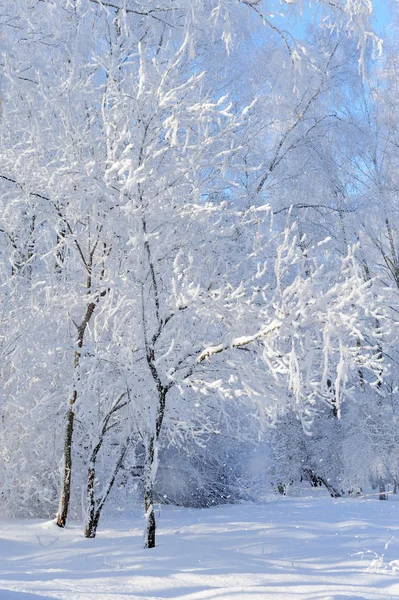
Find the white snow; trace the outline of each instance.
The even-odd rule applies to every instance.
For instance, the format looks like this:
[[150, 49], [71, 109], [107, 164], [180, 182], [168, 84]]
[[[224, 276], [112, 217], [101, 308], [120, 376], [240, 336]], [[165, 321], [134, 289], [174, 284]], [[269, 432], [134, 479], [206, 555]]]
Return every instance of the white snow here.
[[64, 599], [69, 600], [146, 600], [166, 598], [190, 600], [387, 600], [399, 597], [399, 554], [398, 503], [363, 499], [283, 498], [264, 505], [245, 504], [208, 509], [162, 508], [158, 520], [158, 546], [153, 550], [143, 550], [142, 545], [142, 519], [138, 513], [101, 523], [96, 540], [85, 540], [79, 526], [74, 524], [65, 530], [58, 529], [53, 522], [26, 520], [0, 520], [0, 600]]

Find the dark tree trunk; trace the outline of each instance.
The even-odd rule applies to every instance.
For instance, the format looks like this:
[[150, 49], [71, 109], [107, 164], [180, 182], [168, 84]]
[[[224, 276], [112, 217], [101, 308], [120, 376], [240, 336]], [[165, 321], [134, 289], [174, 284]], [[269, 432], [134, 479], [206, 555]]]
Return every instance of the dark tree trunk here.
[[342, 496], [343, 495], [327, 481], [323, 478], [321, 480], [327, 489], [330, 494], [330, 496], [334, 498], [338, 498]]
[[62, 528], [65, 527], [68, 514], [70, 500], [72, 468], [72, 444], [74, 425], [74, 411], [73, 406], [74, 402], [71, 401], [71, 405], [68, 411], [67, 416], [66, 434], [64, 448], [64, 469], [62, 483], [62, 492], [61, 494], [59, 510], [57, 514], [57, 525]]
[[97, 511], [93, 511], [93, 513], [89, 518], [86, 525], [85, 530], [85, 537], [90, 539], [94, 539], [96, 537], [96, 533], [99, 522], [100, 517], [100, 513]]
[[324, 485], [330, 494], [330, 496], [336, 498], [341, 497], [341, 493], [336, 490], [333, 485], [332, 485], [324, 478], [316, 474], [312, 469], [308, 468], [309, 469], [304, 469], [306, 476], [310, 482], [312, 487], [320, 487]]
[[85, 538], [93, 538], [95, 537], [98, 524], [99, 520], [99, 515], [96, 510], [96, 504], [94, 495], [95, 475], [95, 468], [94, 464], [89, 466], [88, 473], [87, 496], [88, 505], [87, 516], [87, 520], [85, 530]]
[[[57, 525], [63, 529], [66, 524], [69, 509], [71, 489], [72, 471], [72, 445], [74, 429], [74, 406], [77, 400], [77, 390], [75, 389], [72, 396], [69, 409], [67, 415], [67, 422], [64, 449], [64, 471], [62, 479], [62, 488], [59, 509], [57, 516]], [[96, 304], [90, 302], [87, 306], [85, 315], [83, 320], [78, 328], [77, 349], [75, 352], [74, 365], [74, 370], [79, 367], [85, 331], [94, 311]], [[87, 288], [89, 291], [91, 287], [91, 277], [88, 275]]]
[[157, 322], [157, 328], [150, 337], [147, 327], [145, 302], [142, 287], [142, 314], [146, 355], [146, 360], [157, 391], [157, 407], [154, 431], [151, 433], [146, 453], [144, 473], [144, 497], [146, 524], [144, 535], [144, 548], [155, 548], [156, 523], [153, 506], [153, 492], [156, 474], [157, 445], [160, 437], [166, 406], [166, 397], [168, 392], [174, 384], [170, 381], [167, 385], [163, 384], [156, 365], [155, 356], [155, 345], [167, 322], [161, 317], [160, 308], [160, 299], [155, 267], [147, 234], [146, 220], [143, 215], [142, 219], [143, 233], [145, 237], [144, 246], [148, 261], [149, 273], [152, 285], [155, 317]]
[[100, 513], [96, 510], [93, 515], [92, 514], [87, 522], [85, 529], [85, 537], [90, 539], [94, 539], [96, 536], [97, 529], [99, 522], [100, 517]]
[[[123, 446], [120, 454], [110, 478], [102, 493], [101, 497], [96, 500], [95, 493], [96, 471], [96, 462], [98, 454], [102, 446], [107, 428], [107, 424], [111, 415], [115, 412], [115, 408], [107, 415], [100, 438], [92, 453], [89, 464], [88, 472], [87, 495], [87, 514], [85, 530], [85, 538], [95, 538], [98, 525], [103, 507], [112, 489], [118, 474], [122, 465], [130, 444], [130, 438], [127, 438]], [[122, 406], [120, 404], [118, 408]]]
[[145, 515], [146, 521], [145, 534], [144, 547], [149, 549], [155, 547], [156, 524], [153, 503], [153, 490], [150, 484], [145, 490], [144, 498], [145, 504]]
[[155, 436], [151, 437], [147, 448], [146, 455], [144, 475], [144, 494], [145, 516], [146, 521], [144, 535], [144, 548], [155, 548], [156, 527], [156, 523], [153, 505], [154, 496], [153, 489], [154, 484], [153, 477], [153, 468], [155, 457]]
[[313, 487], [320, 487], [322, 486], [322, 482], [319, 476], [317, 476], [315, 472], [311, 469], [307, 467], [304, 471], [309, 482], [310, 482], [312, 488]]

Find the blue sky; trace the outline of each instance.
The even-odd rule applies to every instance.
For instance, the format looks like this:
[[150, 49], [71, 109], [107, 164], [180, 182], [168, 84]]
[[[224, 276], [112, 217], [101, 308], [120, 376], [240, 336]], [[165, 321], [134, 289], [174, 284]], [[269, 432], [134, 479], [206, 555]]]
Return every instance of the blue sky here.
[[375, 0], [373, 1], [375, 20], [375, 28], [377, 35], [383, 36], [385, 28], [389, 25], [392, 9], [390, 9], [389, 4], [390, 4], [389, 0]]
[[[375, 31], [380, 37], [384, 38], [387, 28], [392, 20], [392, 13], [391, 0], [373, 0], [373, 8], [374, 16], [373, 23]], [[311, 8], [304, 11], [302, 18], [297, 20], [297, 22], [291, 22], [288, 27], [296, 36], [301, 37], [310, 21], [312, 13]], [[276, 7], [276, 15], [274, 21], [275, 23], [287, 26], [287, 22], [285, 19], [281, 20], [278, 15], [279, 9], [278, 11], [279, 3], [275, 1], [271, 3]]]

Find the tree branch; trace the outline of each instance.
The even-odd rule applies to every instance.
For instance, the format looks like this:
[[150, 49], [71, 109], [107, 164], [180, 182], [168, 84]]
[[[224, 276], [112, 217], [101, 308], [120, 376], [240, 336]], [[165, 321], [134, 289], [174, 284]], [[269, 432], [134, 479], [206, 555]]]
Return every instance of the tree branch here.
[[196, 365], [200, 364], [207, 359], [226, 350], [234, 348], [241, 348], [249, 344], [262, 338], [281, 327], [281, 321], [275, 319], [269, 326], [264, 328], [255, 334], [250, 336], [242, 336], [234, 339], [230, 342], [207, 348], [203, 350], [196, 360]]

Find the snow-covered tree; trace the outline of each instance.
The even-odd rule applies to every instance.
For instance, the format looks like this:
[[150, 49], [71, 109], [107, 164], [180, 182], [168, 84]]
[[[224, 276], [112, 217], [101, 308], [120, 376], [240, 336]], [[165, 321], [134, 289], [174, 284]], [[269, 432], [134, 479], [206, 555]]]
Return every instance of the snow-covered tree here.
[[[355, 73], [357, 87], [366, 74], [368, 53], [379, 44], [370, 27], [372, 7], [367, 1], [318, 2], [314, 14], [320, 30], [308, 43], [293, 39], [268, 2], [243, 0], [128, 1], [67, 0], [59, 3], [18, 1], [12, 4], [0, 2], [4, 32], [0, 166], [2, 217], [0, 223], [1, 320], [2, 466], [0, 477], [4, 511], [25, 511], [33, 492], [38, 495], [36, 513], [50, 512], [55, 500], [59, 460], [63, 461], [57, 521], [62, 528], [82, 489], [86, 495], [85, 533], [94, 538], [103, 507], [117, 481], [131, 472], [140, 473], [147, 522], [145, 544], [155, 546], [154, 504], [159, 458], [188, 444], [201, 455], [207, 452], [202, 446], [208, 438], [210, 453], [223, 428], [247, 447], [288, 410], [307, 432], [332, 412], [334, 425], [346, 411], [356, 386], [380, 389], [387, 358], [381, 351], [381, 339], [393, 343], [393, 309], [385, 310], [386, 296], [371, 276], [364, 277], [365, 242], [344, 234], [342, 196], [350, 207], [356, 206], [353, 190], [354, 170], [344, 179], [342, 141], [353, 133], [342, 113], [347, 73]], [[282, 2], [278, 11], [297, 18], [309, 2]], [[325, 223], [340, 239], [323, 243]], [[266, 55], [270, 60], [261, 78], [258, 71]], [[321, 453], [320, 444], [313, 443], [314, 455]], [[209, 460], [209, 469], [215, 468], [219, 461]], [[351, 153], [354, 162], [361, 143]], [[341, 64], [350, 55], [350, 67]]]

